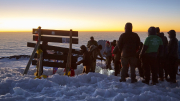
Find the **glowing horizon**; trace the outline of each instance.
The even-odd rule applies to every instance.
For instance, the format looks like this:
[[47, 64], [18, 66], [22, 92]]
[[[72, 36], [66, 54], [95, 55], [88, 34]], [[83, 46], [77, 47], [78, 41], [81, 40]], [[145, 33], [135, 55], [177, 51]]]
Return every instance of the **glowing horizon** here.
[[147, 32], [149, 26], [160, 27], [161, 32], [167, 32], [173, 28], [176, 32], [180, 32], [180, 26], [179, 28], [180, 19], [179, 21], [180, 15], [180, 6], [178, 6], [178, 2], [180, 5], [180, 1], [176, 0], [172, 2], [164, 0], [154, 1], [145, 1], [141, 0], [135, 1], [131, 0], [130, 2], [126, 1], [110, 1], [106, 0], [102, 1], [93, 0], [89, 1], [85, 1], [81, 0], [77, 1], [69, 0], [71, 1], [55, 0], [50, 1], [44, 0], [43, 2], [35, 0], [28, 1], [18, 0], [14, 1], [10, 0], [5, 0], [7, 1], [0, 0], [0, 10], [1, 14], [0, 25], [0, 32], [31, 32], [32, 28], [36, 28], [40, 26], [45, 29], [67, 30], [72, 29], [76, 31], [124, 31], [124, 26], [127, 22], [131, 22], [133, 25], [133, 31], [138, 32]]

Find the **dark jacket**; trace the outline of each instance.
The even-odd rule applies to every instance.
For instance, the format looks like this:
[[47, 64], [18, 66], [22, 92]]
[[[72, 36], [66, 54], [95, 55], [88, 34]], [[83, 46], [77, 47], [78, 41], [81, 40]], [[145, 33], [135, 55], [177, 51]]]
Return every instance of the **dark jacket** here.
[[99, 46], [98, 45], [97, 41], [93, 40], [94, 41], [90, 40], [89, 40], [87, 44], [87, 48], [90, 48], [91, 45]]
[[124, 33], [120, 35], [119, 42], [118, 44], [121, 54], [122, 57], [136, 57], [136, 53], [139, 47], [140, 41], [140, 39], [137, 33], [131, 32], [127, 33]]
[[120, 61], [121, 54], [120, 53], [118, 46], [115, 46], [114, 51], [113, 49], [114, 59], [116, 61]]
[[[168, 41], [166, 36], [164, 36], [164, 33], [158, 33], [157, 35], [161, 38], [163, 42], [163, 47], [161, 55], [162, 53], [162, 57], [167, 57], [167, 51]], [[160, 57], [160, 53], [158, 53], [158, 57]]]
[[93, 45], [91, 45], [89, 49], [89, 51], [92, 61], [97, 61], [95, 60], [99, 57], [97, 57], [98, 55], [102, 58], [103, 58], [100, 51], [97, 46]]
[[168, 52], [167, 56], [169, 57], [178, 58], [178, 42], [177, 38], [173, 37], [174, 38], [170, 38], [168, 45]]
[[83, 66], [90, 66], [91, 64], [92, 59], [90, 57], [90, 53], [87, 51], [86, 50], [83, 54], [83, 59], [77, 63], [80, 63], [78, 64], [83, 63]]

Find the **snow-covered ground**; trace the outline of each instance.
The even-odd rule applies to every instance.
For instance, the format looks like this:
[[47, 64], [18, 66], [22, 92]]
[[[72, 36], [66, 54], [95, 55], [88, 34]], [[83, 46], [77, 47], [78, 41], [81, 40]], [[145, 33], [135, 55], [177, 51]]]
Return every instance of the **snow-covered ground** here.
[[101, 67], [104, 67], [104, 61], [101, 65], [100, 61], [97, 62], [97, 66], [96, 73], [92, 73], [86, 74], [81, 75], [83, 65], [78, 66], [75, 77], [71, 77], [63, 76], [63, 69], [59, 69], [55, 75], [52, 75], [52, 68], [44, 68], [44, 74], [50, 76], [46, 79], [34, 79], [34, 72], [36, 71], [35, 66], [31, 66], [29, 71], [27, 75], [23, 76], [22, 74], [27, 63], [29, 59], [25, 58], [18, 59], [20, 60], [12, 59], [1, 59], [0, 62], [0, 101], [180, 101], [180, 76], [177, 76], [177, 84], [172, 84], [166, 81], [158, 83], [157, 85], [148, 85], [141, 83], [142, 79], [138, 74], [138, 70], [136, 70], [137, 77], [138, 81], [137, 83], [130, 83], [131, 79], [127, 77], [127, 82], [119, 82], [120, 77], [113, 76], [113, 70], [110, 71], [106, 70], [102, 70]]

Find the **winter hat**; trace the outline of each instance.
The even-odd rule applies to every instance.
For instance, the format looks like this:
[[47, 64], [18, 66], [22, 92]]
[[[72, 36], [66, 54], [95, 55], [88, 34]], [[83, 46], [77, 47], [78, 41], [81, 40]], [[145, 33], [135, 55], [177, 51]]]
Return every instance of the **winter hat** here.
[[176, 37], [176, 33], [175, 30], [171, 30], [167, 33], [172, 37], [170, 38]]
[[156, 35], [156, 28], [154, 27], [150, 27], [148, 30], [148, 35]]
[[108, 41], [105, 42], [110, 45], [110, 42]]

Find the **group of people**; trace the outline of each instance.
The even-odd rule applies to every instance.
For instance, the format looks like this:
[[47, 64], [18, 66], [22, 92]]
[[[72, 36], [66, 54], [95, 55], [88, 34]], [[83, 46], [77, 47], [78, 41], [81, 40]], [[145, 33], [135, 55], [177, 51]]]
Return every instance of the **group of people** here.
[[[125, 28], [125, 32], [120, 35], [119, 40], [111, 42], [111, 43], [107, 40], [105, 49], [103, 54], [106, 56], [106, 69], [112, 69], [111, 64], [112, 60], [114, 64], [115, 76], [116, 76], [121, 73], [121, 77], [120, 82], [126, 82], [126, 77], [128, 77], [128, 71], [130, 66], [131, 78], [131, 83], [133, 83], [137, 82], [135, 71], [135, 68], [138, 68], [139, 72], [139, 75], [143, 78], [142, 83], [150, 84], [150, 76], [152, 73], [152, 80], [151, 84], [156, 85], [160, 81], [164, 81], [164, 79], [169, 82], [176, 83], [176, 75], [178, 67], [177, 61], [178, 57], [178, 40], [176, 37], [176, 32], [173, 30], [168, 31], [169, 43], [166, 36], [164, 36], [164, 33], [160, 33], [160, 28], [158, 27], [150, 27], [148, 30], [148, 37], [145, 39], [144, 44], [140, 41], [140, 38], [137, 33], [131, 31], [133, 27], [131, 23], [126, 23]], [[77, 62], [77, 65], [83, 63], [84, 66], [83, 73], [94, 72], [95, 72], [96, 64], [96, 60], [100, 55], [100, 59], [104, 60], [104, 59], [100, 52], [102, 50], [102, 46], [97, 44], [97, 40], [96, 42], [92, 36], [88, 42], [87, 47], [84, 44], [80, 47], [83, 54], [83, 58], [81, 61]]]

